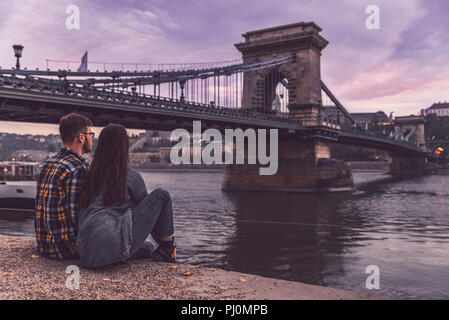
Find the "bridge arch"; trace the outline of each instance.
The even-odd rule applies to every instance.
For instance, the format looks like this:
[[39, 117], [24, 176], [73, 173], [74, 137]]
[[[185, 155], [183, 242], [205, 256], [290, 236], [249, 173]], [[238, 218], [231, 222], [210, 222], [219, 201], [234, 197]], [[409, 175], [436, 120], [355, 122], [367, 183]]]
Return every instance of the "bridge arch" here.
[[284, 108], [276, 110], [273, 104], [277, 97], [281, 99], [285, 99], [287, 102], [291, 100], [290, 94], [294, 92], [295, 88], [292, 86], [295, 82], [292, 76], [288, 72], [283, 73], [281, 68], [275, 67], [267, 70], [259, 71], [256, 77], [256, 94], [251, 101], [251, 109], [266, 113], [288, 112], [288, 109]]

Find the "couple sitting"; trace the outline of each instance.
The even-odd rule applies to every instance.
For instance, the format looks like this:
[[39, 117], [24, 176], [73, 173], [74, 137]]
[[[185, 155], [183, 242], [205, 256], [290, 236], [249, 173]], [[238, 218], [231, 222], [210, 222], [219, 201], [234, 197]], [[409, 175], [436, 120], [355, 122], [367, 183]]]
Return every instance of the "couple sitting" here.
[[[92, 142], [94, 135], [91, 131], [92, 123], [89, 119], [79, 114], [72, 113], [60, 118], [59, 129], [64, 147], [56, 155], [45, 162], [38, 179], [35, 209], [35, 229], [38, 251], [47, 257], [61, 259], [79, 259], [82, 266], [89, 268], [94, 268], [126, 260], [150, 257], [159, 261], [174, 262], [176, 257], [172, 205], [170, 194], [160, 187], [148, 194], [144, 181], [138, 172], [128, 167], [129, 140], [125, 127], [114, 124], [107, 125], [101, 132], [91, 165], [81, 156], [92, 151]], [[150, 234], [159, 245], [155, 251], [151, 242], [146, 240]]]

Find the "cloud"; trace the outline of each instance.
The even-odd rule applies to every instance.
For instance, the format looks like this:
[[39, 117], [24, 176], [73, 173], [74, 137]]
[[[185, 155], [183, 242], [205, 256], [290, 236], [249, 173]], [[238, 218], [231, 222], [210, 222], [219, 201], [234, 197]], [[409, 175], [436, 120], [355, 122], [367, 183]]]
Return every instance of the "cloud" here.
[[[322, 27], [322, 35], [331, 42], [322, 54], [322, 77], [337, 97], [352, 111], [375, 111], [393, 105], [398, 106], [398, 113], [417, 112], [437, 100], [448, 100], [449, 58], [449, 19], [445, 16], [449, 10], [449, 2], [445, 0], [426, 1], [422, 0], [375, 0], [380, 9], [380, 31], [370, 31], [365, 28], [365, 7], [374, 3], [370, 0], [283, 0], [275, 1], [249, 0], [245, 1], [229, 0], [150, 1], [128, 0], [69, 1], [2, 0], [0, 15], [0, 66], [10, 67], [15, 64], [12, 47], [15, 42], [25, 46], [21, 65], [31, 68], [45, 67], [45, 59], [79, 60], [85, 50], [89, 50], [89, 61], [124, 62], [170, 63], [232, 60], [241, 56], [232, 44], [242, 41], [241, 34], [247, 31], [302, 21], [314, 21]], [[66, 6], [73, 3], [79, 6], [81, 15], [81, 30], [69, 30], [65, 29]]]
[[2, 41], [0, 48], [0, 60], [3, 65], [9, 67], [15, 64], [11, 46], [15, 43], [22, 43], [25, 47], [22, 60], [22, 66], [37, 67], [44, 67], [45, 59], [54, 59], [67, 60], [80, 59], [85, 50], [89, 50], [90, 59], [102, 61], [144, 61], [150, 57], [163, 57], [162, 48], [170, 49], [172, 45], [166, 39], [164, 29], [174, 30], [180, 28], [167, 15], [163, 10], [159, 9], [155, 11], [147, 8], [120, 7], [110, 6], [101, 7], [88, 1], [79, 1], [80, 15], [80, 30], [68, 30], [65, 26], [65, 21], [68, 16], [65, 12], [66, 5], [65, 1], [53, 3], [30, 0], [25, 0], [21, 3], [10, 0], [6, 0], [9, 9], [2, 23], [0, 34]]
[[[365, 31], [379, 37], [386, 43], [375, 41], [376, 47], [368, 41], [358, 41], [365, 44], [367, 49], [359, 48], [352, 50], [353, 46], [338, 44], [338, 50], [333, 50], [340, 58], [345, 57], [339, 61], [325, 62], [333, 91], [351, 110], [368, 111], [378, 110], [391, 103], [399, 105], [397, 114], [409, 114], [431, 105], [435, 100], [449, 98], [445, 83], [449, 77], [449, 57], [446, 53], [449, 49], [449, 43], [446, 31], [449, 25], [444, 16], [449, 3], [436, 0], [429, 6], [429, 2], [417, 1], [404, 3], [395, 1], [388, 11], [382, 4], [381, 9], [381, 30], [384, 34], [373, 31]], [[410, 97], [415, 99], [413, 104]]]

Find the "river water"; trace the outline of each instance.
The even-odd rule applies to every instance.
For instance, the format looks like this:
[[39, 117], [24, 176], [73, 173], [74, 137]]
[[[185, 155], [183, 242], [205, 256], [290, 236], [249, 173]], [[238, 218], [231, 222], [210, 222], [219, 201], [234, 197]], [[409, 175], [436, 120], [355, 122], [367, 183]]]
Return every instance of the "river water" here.
[[[170, 191], [174, 202], [175, 226], [179, 261], [230, 270], [384, 296], [396, 299], [449, 299], [449, 176], [439, 176], [435, 175], [398, 180], [379, 173], [354, 173], [356, 190], [352, 192], [309, 194], [258, 192], [225, 192], [220, 189], [221, 172], [142, 172], [149, 191], [157, 187], [162, 187]], [[0, 233], [33, 237], [34, 233], [32, 216], [18, 213], [10, 214], [0, 213]], [[366, 289], [366, 281], [370, 274], [365, 273], [368, 266], [378, 266], [380, 289]]]

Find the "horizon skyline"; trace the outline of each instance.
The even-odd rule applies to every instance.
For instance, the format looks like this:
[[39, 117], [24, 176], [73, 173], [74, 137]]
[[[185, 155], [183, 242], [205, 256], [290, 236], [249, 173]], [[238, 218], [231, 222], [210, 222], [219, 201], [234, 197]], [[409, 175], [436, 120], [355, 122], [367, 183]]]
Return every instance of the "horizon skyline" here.
[[[435, 0], [430, 3], [423, 0], [399, 0], [392, 3], [385, 0], [378, 0], [380, 23], [379, 30], [368, 30], [365, 25], [368, 14], [364, 11], [372, 2], [363, 0], [320, 1], [320, 3], [301, 0], [283, 0], [274, 4], [270, 2], [250, 0], [243, 3], [235, 0], [217, 2], [194, 0], [174, 4], [159, 0], [143, 3], [133, 0], [120, 1], [116, 0], [91, 2], [84, 0], [73, 1], [57, 0], [50, 4], [24, 0], [19, 4], [11, 0], [5, 0], [2, 5], [9, 8], [0, 12], [0, 35], [3, 40], [0, 45], [0, 66], [13, 66], [15, 62], [12, 45], [18, 43], [24, 46], [21, 67], [46, 69], [46, 59], [80, 61], [85, 51], [89, 51], [89, 60], [113, 63], [126, 62], [135, 64], [156, 63], [190, 63], [202, 61], [225, 61], [242, 58], [233, 45], [242, 41], [241, 35], [245, 32], [303, 21], [313, 21], [324, 30], [320, 34], [330, 42], [322, 55], [321, 74], [323, 79], [350, 113], [355, 113], [383, 111], [388, 114], [393, 111], [396, 116], [416, 115], [434, 103], [449, 100], [449, 57], [446, 53], [449, 49], [448, 21], [443, 13], [449, 11], [449, 2], [442, 0]], [[0, 131], [15, 133], [57, 133], [57, 124], [36, 124], [0, 121]], [[66, 7], [73, 4], [78, 5], [80, 12], [80, 29], [68, 30], [65, 24], [67, 18]]]

